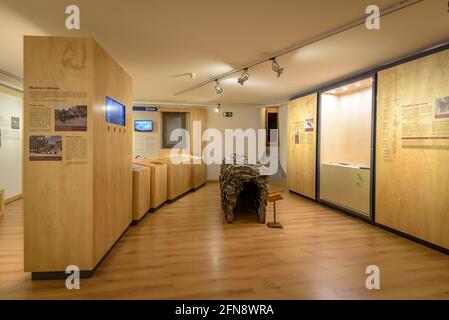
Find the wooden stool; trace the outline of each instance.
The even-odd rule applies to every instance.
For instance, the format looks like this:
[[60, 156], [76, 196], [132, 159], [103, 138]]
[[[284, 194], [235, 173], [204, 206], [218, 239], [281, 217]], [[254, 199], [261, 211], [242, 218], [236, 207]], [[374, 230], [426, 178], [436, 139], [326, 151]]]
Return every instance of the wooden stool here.
[[281, 192], [270, 192], [268, 196], [268, 201], [273, 203], [274, 222], [268, 222], [267, 225], [270, 228], [283, 228], [282, 224], [276, 221], [276, 201], [282, 200]]

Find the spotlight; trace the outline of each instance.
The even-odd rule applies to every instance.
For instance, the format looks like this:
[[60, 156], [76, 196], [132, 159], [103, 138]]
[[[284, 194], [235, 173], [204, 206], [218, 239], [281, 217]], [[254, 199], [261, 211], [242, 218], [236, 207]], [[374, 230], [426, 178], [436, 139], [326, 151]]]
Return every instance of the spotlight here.
[[219, 103], [215, 108], [215, 112], [217, 113], [220, 112], [221, 106]]
[[216, 94], [222, 94], [224, 91], [224, 89], [218, 80], [215, 80], [216, 82], [215, 88], [216, 92]]
[[239, 84], [243, 86], [245, 81], [246, 82], [249, 78], [248, 70], [246, 67], [243, 71], [242, 75], [239, 77], [238, 82]]
[[279, 64], [276, 60], [276, 57], [269, 59], [272, 60], [272, 70], [277, 73], [277, 77], [281, 77], [280, 76], [283, 72], [284, 68], [281, 68]]

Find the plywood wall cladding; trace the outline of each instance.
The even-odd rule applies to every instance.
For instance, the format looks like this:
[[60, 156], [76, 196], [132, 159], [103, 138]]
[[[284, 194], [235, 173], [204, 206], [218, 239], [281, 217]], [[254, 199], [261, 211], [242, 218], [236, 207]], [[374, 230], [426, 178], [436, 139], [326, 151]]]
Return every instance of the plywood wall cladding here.
[[377, 119], [376, 190], [376, 222], [445, 248], [449, 249], [449, 100], [449, 51], [444, 51], [380, 72], [378, 76]]
[[288, 186], [290, 190], [315, 200], [316, 196], [315, 192], [316, 178], [316, 137], [317, 94], [312, 94], [307, 96], [290, 101], [288, 105], [287, 136], [287, 170]]
[[[25, 272], [53, 272], [64, 271], [67, 265], [74, 264], [82, 270], [92, 270], [129, 224], [131, 220], [132, 176], [131, 139], [132, 129], [131, 124], [132, 80], [122, 69], [92, 38], [30, 37], [26, 36], [24, 40], [24, 171], [25, 222], [24, 226]], [[106, 95], [126, 106], [126, 123], [122, 125], [106, 123], [105, 101]]]

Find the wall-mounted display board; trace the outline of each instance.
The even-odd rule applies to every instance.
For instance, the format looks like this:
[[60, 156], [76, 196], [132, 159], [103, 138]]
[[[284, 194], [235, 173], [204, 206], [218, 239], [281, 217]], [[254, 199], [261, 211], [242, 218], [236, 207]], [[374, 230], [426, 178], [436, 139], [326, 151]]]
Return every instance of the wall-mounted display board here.
[[319, 194], [320, 200], [332, 204], [361, 215], [370, 217], [371, 191], [371, 150], [373, 99], [372, 77], [344, 85], [327, 91], [320, 94], [320, 155]]
[[287, 138], [287, 170], [288, 188], [292, 191], [312, 199], [316, 198], [315, 190], [316, 186], [316, 138], [317, 132], [316, 128], [317, 100], [317, 93], [293, 100], [288, 103]]
[[[24, 212], [24, 254], [25, 271], [33, 273], [33, 278], [61, 276], [68, 265], [76, 265], [88, 275], [92, 271], [130, 224], [132, 215], [132, 80], [98, 43], [89, 38], [35, 37], [25, 36], [24, 41]], [[113, 99], [117, 108], [108, 110], [108, 118], [106, 113], [108, 97]]]
[[379, 72], [378, 77], [376, 169], [376, 222], [386, 226], [447, 249], [449, 249], [449, 105], [449, 51], [443, 51]]
[[[159, 132], [160, 128], [160, 112], [154, 111], [145, 107], [141, 108], [138, 107], [133, 110], [134, 121], [133, 136], [133, 155], [134, 159], [141, 158], [155, 157], [159, 156], [160, 146]], [[140, 130], [137, 126], [139, 121], [151, 121], [151, 130]]]

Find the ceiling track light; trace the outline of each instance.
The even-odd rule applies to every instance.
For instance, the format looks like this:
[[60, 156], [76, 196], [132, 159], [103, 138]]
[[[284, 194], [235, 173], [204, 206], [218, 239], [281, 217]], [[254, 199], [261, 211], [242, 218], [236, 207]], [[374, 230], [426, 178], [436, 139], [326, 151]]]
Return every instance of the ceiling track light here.
[[277, 73], [277, 77], [281, 77], [280, 76], [283, 72], [284, 68], [281, 68], [279, 64], [276, 60], [276, 57], [269, 59], [272, 60], [272, 70]]
[[215, 86], [216, 94], [222, 94], [224, 91], [224, 89], [220, 83], [218, 79], [214, 81], [216, 82], [216, 85]]
[[220, 112], [221, 106], [219, 103], [215, 108], [215, 112], [217, 113]]
[[[366, 15], [364, 14], [356, 20], [327, 31], [307, 40], [295, 44], [291, 46], [272, 53], [267, 56], [234, 69], [222, 74], [213, 77], [191, 86], [185, 89], [175, 92], [174, 95], [177, 96], [196, 89], [203, 86], [208, 85], [217, 79], [223, 79], [240, 72], [245, 68], [251, 68], [271, 60], [275, 59], [271, 57], [277, 57], [285, 55], [306, 47], [317, 43], [324, 40], [366, 24]], [[403, 0], [381, 10], [380, 16], [383, 17], [393, 14], [419, 4], [425, 0]]]
[[244, 68], [246, 69], [243, 69], [243, 72], [241, 76], [239, 77], [238, 82], [239, 84], [243, 86], [244, 84], [249, 78], [248, 68]]

